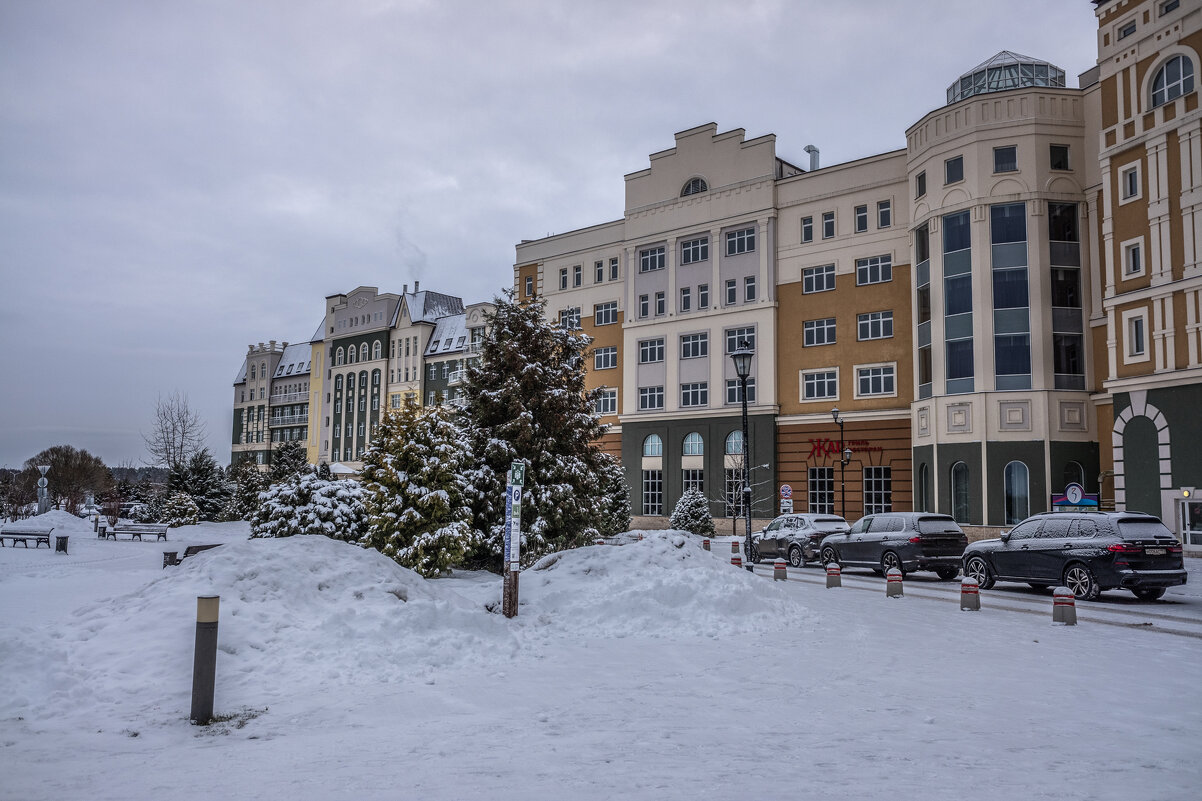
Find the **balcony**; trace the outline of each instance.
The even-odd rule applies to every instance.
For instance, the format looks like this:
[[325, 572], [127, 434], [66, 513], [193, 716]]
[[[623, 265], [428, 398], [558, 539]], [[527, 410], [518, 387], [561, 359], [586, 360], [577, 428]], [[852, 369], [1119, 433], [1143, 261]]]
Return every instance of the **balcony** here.
[[281, 416], [273, 416], [269, 418], [269, 427], [279, 427], [303, 425], [307, 425], [308, 421], [308, 414], [299, 414], [301, 415]]
[[269, 396], [269, 405], [275, 405], [293, 403], [302, 403], [308, 401], [308, 392], [298, 392], [300, 393], [274, 394]]
[[452, 371], [448, 377], [448, 386], [457, 386], [463, 384], [466, 380], [466, 370], [461, 370]]

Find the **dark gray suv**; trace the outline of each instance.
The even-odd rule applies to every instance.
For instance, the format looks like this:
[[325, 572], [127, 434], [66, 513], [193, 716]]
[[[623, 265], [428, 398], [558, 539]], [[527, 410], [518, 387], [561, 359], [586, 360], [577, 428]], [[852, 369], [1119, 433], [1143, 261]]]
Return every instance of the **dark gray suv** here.
[[951, 516], [922, 512], [886, 512], [860, 518], [846, 533], [828, 535], [821, 542], [821, 556], [823, 563], [835, 562], [842, 566], [859, 566], [872, 568], [879, 574], [896, 567], [904, 573], [919, 570], [935, 571], [941, 580], [950, 580], [958, 576], [962, 555], [967, 545], [966, 536]]
[[792, 566], [799, 567], [818, 559], [821, 540], [828, 534], [847, 531], [850, 527], [842, 517], [827, 514], [797, 513], [779, 516], [761, 531], [753, 534], [751, 560], [757, 563], [763, 559], [786, 558]]

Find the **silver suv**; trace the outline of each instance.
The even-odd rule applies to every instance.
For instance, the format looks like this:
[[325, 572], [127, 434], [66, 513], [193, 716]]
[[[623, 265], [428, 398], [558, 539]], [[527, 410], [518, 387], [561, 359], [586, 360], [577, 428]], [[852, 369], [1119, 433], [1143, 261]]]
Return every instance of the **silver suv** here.
[[846, 532], [849, 528], [848, 523], [841, 517], [826, 514], [798, 513], [779, 516], [761, 531], [753, 534], [752, 543], [751, 561], [757, 563], [764, 559], [786, 558], [792, 566], [799, 567], [818, 560], [820, 544], [823, 538], [832, 533]]

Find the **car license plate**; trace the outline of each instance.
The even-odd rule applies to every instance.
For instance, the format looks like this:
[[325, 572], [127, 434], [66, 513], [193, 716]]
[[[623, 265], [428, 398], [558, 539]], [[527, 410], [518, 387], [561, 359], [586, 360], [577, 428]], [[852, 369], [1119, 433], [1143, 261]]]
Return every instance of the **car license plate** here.
[[1145, 554], [1151, 556], [1160, 556], [1166, 554], [1166, 548], [1145, 548]]

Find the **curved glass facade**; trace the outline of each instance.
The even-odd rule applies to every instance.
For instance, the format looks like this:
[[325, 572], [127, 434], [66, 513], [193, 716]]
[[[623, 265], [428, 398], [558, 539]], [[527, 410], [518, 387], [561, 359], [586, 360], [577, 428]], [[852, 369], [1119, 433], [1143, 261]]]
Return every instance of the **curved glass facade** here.
[[1062, 88], [1066, 86], [1064, 70], [1052, 64], [1008, 51], [1003, 51], [963, 75], [949, 86], [947, 93], [947, 103], [951, 104], [975, 95], [1021, 88], [1044, 86]]

